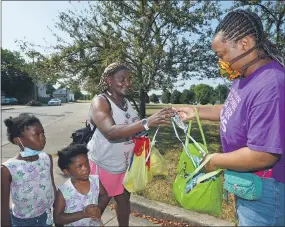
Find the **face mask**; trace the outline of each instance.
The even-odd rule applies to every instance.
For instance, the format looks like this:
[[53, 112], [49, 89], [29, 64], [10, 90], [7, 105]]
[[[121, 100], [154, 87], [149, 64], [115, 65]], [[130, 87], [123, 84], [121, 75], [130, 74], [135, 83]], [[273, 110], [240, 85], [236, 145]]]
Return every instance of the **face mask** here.
[[233, 80], [238, 78], [242, 75], [241, 74], [239, 71], [231, 69], [230, 64], [230, 63], [220, 60], [218, 61], [220, 74], [224, 77], [228, 78], [229, 80]]
[[230, 66], [234, 63], [241, 59], [250, 53], [255, 49], [258, 47], [256, 45], [249, 50], [241, 55], [235, 58], [229, 62], [226, 62], [222, 60], [219, 60], [218, 62], [220, 73], [223, 77], [227, 77], [229, 80], [233, 80], [238, 78], [243, 77], [243, 75], [248, 67], [260, 60], [260, 58], [258, 57], [254, 60], [242, 67], [241, 70], [233, 70]]
[[34, 150], [27, 147], [24, 147], [20, 139], [18, 138], [21, 144], [24, 149], [24, 151], [21, 151], [20, 154], [22, 157], [28, 157], [37, 155], [41, 152], [40, 151]]

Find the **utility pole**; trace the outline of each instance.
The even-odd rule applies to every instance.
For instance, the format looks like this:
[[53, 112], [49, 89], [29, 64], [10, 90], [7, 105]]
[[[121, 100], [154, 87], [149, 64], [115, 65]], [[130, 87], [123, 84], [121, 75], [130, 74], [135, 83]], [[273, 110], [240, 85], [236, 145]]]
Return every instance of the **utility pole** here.
[[38, 88], [37, 84], [38, 80], [37, 76], [37, 71], [35, 65], [36, 61], [35, 63], [35, 57], [37, 57], [37, 61], [38, 63], [40, 59], [39, 58], [39, 52], [33, 51], [32, 50], [29, 54], [29, 57], [32, 58], [32, 71], [31, 73], [33, 74], [34, 90], [34, 99], [37, 100], [38, 100]]
[[66, 89], [66, 103], [68, 103], [68, 97], [67, 86]]
[[[36, 80], [35, 78], [33, 82], [34, 84], [34, 99], [37, 100], [38, 98], [38, 94], [37, 96], [38, 91], [37, 93], [37, 87]], [[34, 57], [35, 57], [33, 53], [33, 72], [35, 75], [35, 66]], [[36, 76], [35, 77], [36, 79]]]

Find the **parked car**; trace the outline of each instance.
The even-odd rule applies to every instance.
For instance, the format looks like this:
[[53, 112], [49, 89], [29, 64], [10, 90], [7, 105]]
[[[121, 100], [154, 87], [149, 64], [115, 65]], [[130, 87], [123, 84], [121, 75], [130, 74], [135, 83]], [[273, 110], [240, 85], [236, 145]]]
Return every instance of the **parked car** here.
[[2, 105], [17, 105], [18, 104], [18, 100], [16, 98], [12, 97], [9, 98], [7, 97], [1, 100], [1, 102]]
[[61, 105], [61, 100], [57, 98], [55, 98], [51, 99], [48, 103], [48, 106], [55, 106], [53, 105], [57, 106]]

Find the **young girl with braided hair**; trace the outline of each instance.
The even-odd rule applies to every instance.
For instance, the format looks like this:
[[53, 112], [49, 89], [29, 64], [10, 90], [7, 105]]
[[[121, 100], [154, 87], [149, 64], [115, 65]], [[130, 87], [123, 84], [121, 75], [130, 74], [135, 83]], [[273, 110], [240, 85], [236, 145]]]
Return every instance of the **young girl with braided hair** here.
[[[285, 226], [284, 205], [285, 198], [284, 194], [285, 176], [285, 160], [284, 153], [285, 147], [284, 140], [285, 136], [284, 109], [285, 100], [284, 85], [285, 80], [284, 59], [279, 50], [266, 38], [260, 18], [254, 13], [244, 10], [237, 10], [227, 14], [216, 29], [212, 44], [212, 48], [218, 57], [221, 74], [233, 81], [232, 87], [224, 106], [219, 106], [198, 108], [200, 119], [220, 120], [220, 133], [222, 145], [224, 152], [216, 155], [208, 162], [205, 168], [209, 172], [220, 168], [242, 173], [254, 174], [262, 179], [262, 193], [260, 198], [256, 200], [249, 200], [236, 196], [236, 208], [239, 226]], [[195, 113], [192, 107], [183, 107], [177, 109], [181, 118], [185, 120], [194, 118]]]

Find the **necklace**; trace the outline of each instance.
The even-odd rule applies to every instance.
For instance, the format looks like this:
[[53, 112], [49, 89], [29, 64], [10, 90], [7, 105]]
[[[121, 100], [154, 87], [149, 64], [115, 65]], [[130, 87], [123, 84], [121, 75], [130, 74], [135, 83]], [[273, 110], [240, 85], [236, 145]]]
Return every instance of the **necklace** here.
[[128, 107], [128, 105], [124, 97], [124, 100], [123, 98], [124, 103], [123, 105], [119, 102], [117, 98], [116, 98], [108, 91], [107, 90], [107, 94], [115, 100], [118, 105], [119, 103], [119, 106], [125, 113], [126, 118], [129, 119], [131, 117], [129, 113], [127, 113]]

